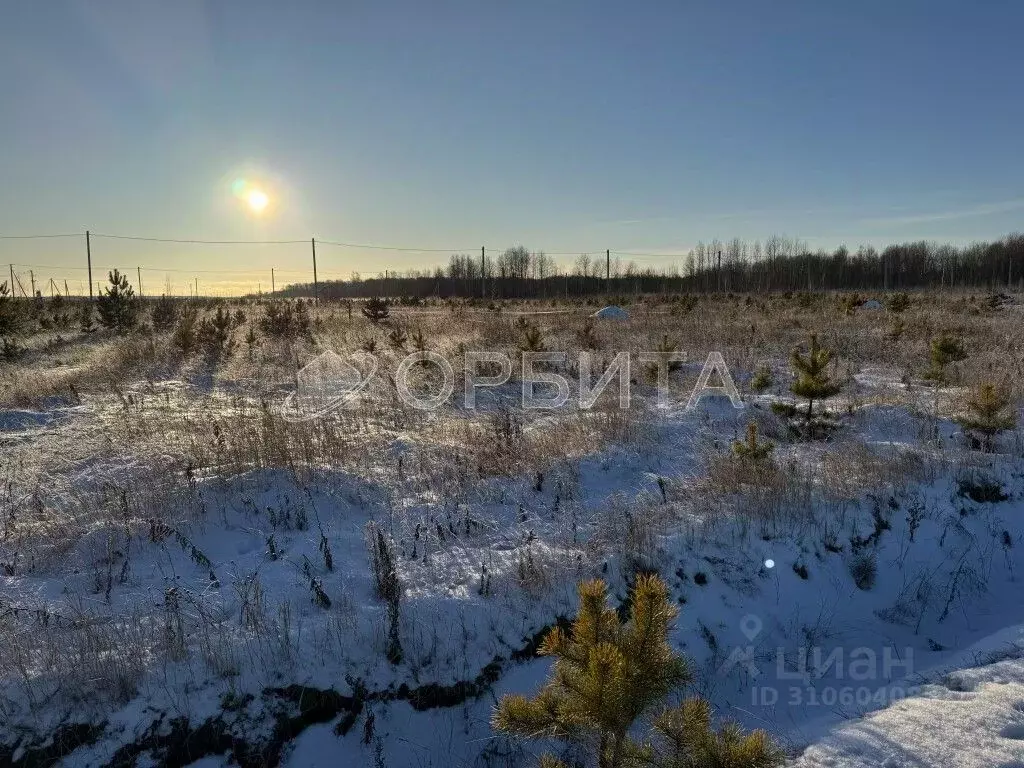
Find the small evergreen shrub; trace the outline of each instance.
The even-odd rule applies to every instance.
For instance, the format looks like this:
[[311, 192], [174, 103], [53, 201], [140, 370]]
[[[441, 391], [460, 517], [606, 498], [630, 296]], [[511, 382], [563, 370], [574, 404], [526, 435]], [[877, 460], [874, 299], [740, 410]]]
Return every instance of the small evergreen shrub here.
[[757, 368], [751, 380], [750, 386], [753, 391], [759, 393], [763, 392], [772, 386], [774, 382], [773, 375], [771, 368], [765, 364]]
[[387, 299], [383, 299], [379, 297], [372, 297], [365, 302], [362, 308], [362, 314], [373, 324], [379, 324], [388, 318], [390, 313], [390, 305]]
[[162, 295], [154, 304], [151, 319], [154, 331], [161, 332], [167, 331], [174, 327], [178, 317], [178, 306], [174, 299], [166, 295]]
[[[557, 626], [547, 634], [538, 652], [555, 658], [551, 676], [534, 698], [510, 694], [499, 701], [492, 720], [495, 730], [525, 738], [563, 741], [583, 757], [583, 764], [609, 768], [632, 766], [659, 766], [663, 768], [699, 768], [705, 766], [772, 768], [781, 765], [783, 755], [764, 730], [745, 734], [734, 722], [714, 730], [709, 704], [696, 696], [667, 709], [664, 701], [693, 678], [687, 663], [670, 645], [667, 636], [678, 611], [668, 600], [668, 588], [656, 574], [639, 575], [628, 601], [628, 617], [621, 618], [608, 604], [606, 585], [600, 579], [579, 584], [580, 609], [570, 629]], [[633, 738], [636, 722], [650, 722], [650, 734], [641, 741]], [[554, 755], [544, 755], [540, 763], [543, 768], [565, 767]]]
[[815, 401], [823, 401], [837, 394], [841, 388], [838, 384], [832, 381], [827, 371], [827, 367], [832, 358], [832, 351], [819, 346], [817, 334], [811, 334], [809, 348], [806, 355], [802, 354], [799, 349], [794, 349], [791, 356], [791, 363], [797, 376], [790, 388], [792, 393], [808, 401], [805, 421], [809, 430], [813, 416], [813, 405]]
[[109, 285], [105, 288], [103, 294], [98, 297], [96, 303], [100, 321], [103, 326], [119, 333], [125, 333], [136, 325], [138, 310], [138, 303], [127, 277], [115, 269], [108, 274]]
[[981, 435], [981, 442], [984, 450], [991, 451], [995, 437], [1001, 432], [1016, 427], [1016, 412], [1009, 408], [1010, 400], [1008, 392], [990, 383], [982, 383], [966, 402], [970, 412], [957, 420], [966, 431]]
[[932, 340], [930, 347], [930, 365], [923, 378], [941, 384], [948, 382], [947, 368], [950, 364], [966, 359], [967, 354], [960, 340], [948, 334], [944, 334]]

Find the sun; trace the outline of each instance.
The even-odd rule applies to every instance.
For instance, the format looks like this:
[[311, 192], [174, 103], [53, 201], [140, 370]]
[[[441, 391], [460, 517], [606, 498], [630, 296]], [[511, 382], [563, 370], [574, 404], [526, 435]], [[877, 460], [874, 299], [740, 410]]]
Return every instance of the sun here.
[[256, 214], [262, 213], [266, 208], [269, 202], [268, 194], [257, 188], [249, 191], [246, 197], [246, 201], [251, 211]]

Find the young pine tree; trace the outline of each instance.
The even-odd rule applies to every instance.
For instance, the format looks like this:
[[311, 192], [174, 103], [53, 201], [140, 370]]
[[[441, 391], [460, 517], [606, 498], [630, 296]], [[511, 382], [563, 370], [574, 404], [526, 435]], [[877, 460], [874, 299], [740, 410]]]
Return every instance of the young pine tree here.
[[746, 735], [736, 723], [726, 723], [717, 733], [711, 728], [711, 709], [705, 700], [693, 698], [656, 718], [653, 723], [655, 739], [653, 744], [647, 745], [634, 765], [653, 766], [657, 768], [773, 768], [784, 762], [781, 750], [773, 743], [766, 732], [758, 730]]
[[377, 324], [387, 319], [390, 313], [390, 305], [387, 300], [377, 297], [372, 297], [366, 301], [362, 309], [363, 315], [373, 324]]
[[0, 336], [11, 334], [17, 330], [18, 320], [15, 303], [12, 297], [12, 290], [8, 286], [7, 281], [0, 282]]
[[1008, 394], [990, 383], [982, 383], [966, 402], [971, 412], [958, 420], [964, 429], [982, 435], [984, 449], [989, 452], [992, 448], [994, 438], [999, 432], [1013, 428], [1016, 424], [1016, 414], [1009, 409], [1010, 401]]
[[219, 306], [212, 318], [205, 318], [198, 323], [195, 330], [198, 343], [204, 347], [208, 353], [214, 356], [220, 356], [230, 351], [232, 344], [231, 338], [232, 320], [230, 313]]
[[119, 333], [123, 333], [131, 329], [135, 324], [137, 317], [137, 302], [134, 295], [134, 291], [125, 275], [120, 274], [116, 268], [108, 274], [109, 286], [104, 289], [104, 293], [97, 298], [97, 308], [101, 324], [105, 327], [113, 329]]
[[174, 299], [164, 294], [154, 302], [151, 317], [153, 329], [159, 332], [167, 331], [174, 327], [176, 321], [178, 316], [178, 305]]
[[94, 307], [91, 301], [81, 304], [79, 312], [80, 331], [85, 334], [91, 333], [96, 330]]
[[774, 444], [770, 442], [759, 442], [757, 424], [751, 420], [747, 427], [747, 438], [742, 441], [734, 441], [732, 447], [734, 455], [739, 459], [757, 463], [767, 458], [774, 448]]
[[520, 350], [524, 352], [543, 352], [547, 350], [544, 341], [543, 333], [539, 327], [527, 322], [521, 325], [523, 336], [520, 345]]
[[791, 355], [791, 364], [796, 374], [796, 379], [790, 387], [792, 393], [808, 401], [806, 420], [809, 427], [813, 414], [813, 405], [816, 400], [822, 401], [840, 392], [840, 386], [832, 381], [827, 371], [827, 367], [832, 358], [832, 351], [819, 346], [817, 335], [811, 333], [809, 352], [804, 356], [799, 349], [794, 349]]
[[[559, 739], [586, 753], [586, 765], [609, 768], [646, 765], [685, 768], [693, 766], [742, 766], [746, 768], [772, 768], [780, 763], [778, 751], [763, 732], [746, 735], [730, 724], [717, 733], [712, 729], [709, 707], [695, 698], [676, 708], [662, 713], [654, 722], [659, 741], [644, 744], [633, 740], [629, 732], [638, 719], [653, 712], [673, 692], [691, 679], [685, 660], [674, 653], [666, 637], [677, 612], [668, 599], [668, 588], [656, 575], [640, 576], [632, 593], [630, 618], [624, 623], [608, 605], [606, 587], [600, 579], [579, 585], [580, 609], [569, 632], [556, 628], [547, 635], [538, 653], [556, 657], [551, 676], [534, 699], [512, 694], [501, 699], [492, 719], [495, 729], [525, 738]], [[545, 768], [564, 766], [556, 757], [547, 754], [540, 763]], [[738, 756], [746, 762], [729, 762]]]
[[930, 348], [930, 366], [924, 375], [925, 379], [935, 382], [936, 386], [947, 381], [947, 368], [951, 363], [966, 360], [967, 354], [959, 340], [948, 334], [943, 335], [931, 341]]
[[770, 367], [766, 365], [761, 365], [756, 370], [750, 382], [751, 389], [755, 392], [760, 393], [771, 387], [774, 381], [772, 371]]
[[[673, 360], [669, 357], [678, 351], [677, 343], [670, 339], [669, 334], [664, 334], [662, 339], [656, 347], [655, 352], [660, 360], [667, 361], [667, 371], [671, 373], [676, 372], [682, 368], [682, 362], [678, 360]], [[645, 366], [644, 371], [645, 376], [648, 381], [653, 382], [657, 380], [659, 373], [659, 366], [657, 362], [652, 361]]]

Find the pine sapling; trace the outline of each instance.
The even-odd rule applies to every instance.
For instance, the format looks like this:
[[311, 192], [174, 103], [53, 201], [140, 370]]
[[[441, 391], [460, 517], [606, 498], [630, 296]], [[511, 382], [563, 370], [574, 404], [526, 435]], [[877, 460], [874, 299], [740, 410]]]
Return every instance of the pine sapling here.
[[365, 302], [362, 308], [363, 315], [373, 324], [378, 324], [388, 318], [390, 313], [390, 305], [387, 299], [383, 299], [379, 297], [372, 297]]
[[905, 293], [896, 293], [889, 298], [886, 305], [888, 310], [895, 314], [901, 313], [910, 307], [911, 303], [910, 297]]
[[13, 333], [17, 330], [17, 316], [15, 304], [12, 296], [12, 292], [8, 285], [8, 282], [5, 281], [0, 284], [0, 336], [4, 336]]
[[990, 383], [982, 383], [967, 401], [970, 413], [960, 417], [958, 421], [965, 430], [982, 434], [984, 451], [992, 451], [994, 438], [998, 433], [1016, 427], [1016, 415], [1010, 408], [1010, 398], [1006, 391]]
[[764, 730], [757, 730], [747, 734], [735, 722], [726, 722], [717, 733], [712, 727], [711, 708], [704, 699], [691, 698], [653, 720], [654, 743], [639, 750], [638, 759], [632, 765], [652, 765], [664, 768], [771, 768], [783, 764], [783, 754]]
[[948, 382], [947, 368], [950, 364], [966, 359], [967, 355], [960, 340], [948, 334], [944, 334], [932, 340], [930, 347], [930, 366], [924, 375], [924, 379], [935, 382], [936, 386]]
[[791, 364], [797, 377], [790, 387], [792, 393], [807, 400], [806, 423], [809, 429], [813, 414], [813, 405], [815, 401], [823, 401], [838, 393], [842, 387], [832, 381], [827, 371], [827, 367], [832, 358], [832, 351], [819, 345], [817, 334], [811, 334], [809, 349], [806, 355], [802, 354], [799, 349], [794, 349], [791, 355]]
[[732, 445], [733, 452], [736, 457], [754, 464], [760, 463], [771, 455], [774, 445], [770, 442], [759, 442], [757, 424], [752, 421], [748, 423], [746, 440], [740, 441], [734, 441]]
[[[669, 359], [678, 351], [677, 344], [665, 333], [655, 350], [658, 359], [667, 361], [665, 370], [669, 372], [676, 372], [682, 368], [682, 361]], [[652, 382], [657, 380], [659, 373], [659, 364], [652, 361], [645, 366], [644, 370], [647, 380]]]
[[95, 332], [97, 328], [95, 321], [94, 304], [90, 301], [81, 305], [79, 316], [80, 332], [87, 334]]
[[137, 301], [134, 295], [134, 291], [126, 276], [115, 269], [108, 273], [109, 284], [98, 298], [96, 304], [101, 324], [105, 327], [123, 333], [129, 330], [135, 325], [137, 318]]
[[197, 340], [198, 313], [191, 304], [187, 304], [183, 307], [171, 338], [172, 345], [184, 355], [188, 355], [196, 348]]
[[199, 324], [196, 330], [197, 339], [207, 350], [210, 354], [218, 356], [230, 350], [231, 346], [231, 338], [232, 320], [231, 315], [222, 308], [218, 307], [215, 314], [212, 318], [204, 318]]
[[756, 370], [750, 384], [751, 388], [754, 392], [761, 393], [771, 387], [774, 382], [772, 370], [768, 365], [761, 365]]
[[[555, 657], [551, 676], [534, 698], [509, 694], [500, 701], [492, 719], [494, 729], [525, 738], [564, 741], [585, 754], [584, 764], [607, 768], [644, 765], [689, 768], [700, 766], [742, 766], [746, 768], [773, 768], [781, 763], [781, 754], [763, 731], [744, 735], [736, 725], [728, 724], [717, 732], [712, 728], [710, 707], [699, 699], [688, 699], [678, 707], [664, 711], [654, 719], [654, 739], [638, 743], [629, 735], [636, 722], [653, 714], [669, 696], [692, 679], [687, 664], [669, 645], [668, 634], [677, 612], [668, 599], [668, 587], [655, 575], [640, 575], [629, 599], [629, 617], [624, 622], [608, 604], [606, 585], [600, 579], [579, 584], [580, 605], [578, 615], [568, 632], [557, 626], [545, 638], [538, 653]], [[541, 757], [544, 768], [563, 766], [553, 755]]]
[[151, 318], [153, 329], [159, 332], [168, 331], [173, 327], [177, 319], [178, 313], [178, 306], [174, 299], [166, 295], [163, 295], [154, 302]]
[[543, 339], [543, 334], [539, 327], [530, 323], [525, 323], [521, 326], [523, 330], [523, 337], [519, 347], [522, 352], [543, 352], [547, 350]]

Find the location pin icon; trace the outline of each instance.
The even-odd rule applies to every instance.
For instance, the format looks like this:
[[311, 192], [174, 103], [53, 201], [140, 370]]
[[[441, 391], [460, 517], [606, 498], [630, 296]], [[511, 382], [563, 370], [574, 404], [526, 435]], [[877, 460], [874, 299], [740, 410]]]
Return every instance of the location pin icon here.
[[760, 633], [763, 627], [763, 623], [759, 617], [752, 614], [748, 614], [741, 619], [740, 626], [741, 631], [748, 640], [752, 642], [756, 636]]

